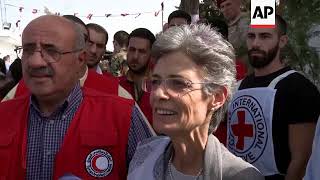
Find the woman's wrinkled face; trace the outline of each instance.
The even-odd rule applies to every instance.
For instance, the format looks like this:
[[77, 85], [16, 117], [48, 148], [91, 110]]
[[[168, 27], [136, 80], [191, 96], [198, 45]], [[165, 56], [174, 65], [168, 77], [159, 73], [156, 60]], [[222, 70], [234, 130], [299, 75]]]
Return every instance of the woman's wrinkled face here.
[[212, 98], [210, 96], [206, 96], [202, 90], [203, 84], [199, 84], [200, 82], [204, 82], [201, 69], [187, 56], [181, 52], [172, 52], [160, 58], [154, 68], [151, 83], [153, 87], [151, 92], [150, 101], [153, 111], [153, 126], [158, 133], [162, 133], [168, 135], [172, 135], [183, 132], [187, 133], [190, 132], [196, 128], [208, 126], [209, 122], [207, 115], [210, 110]]

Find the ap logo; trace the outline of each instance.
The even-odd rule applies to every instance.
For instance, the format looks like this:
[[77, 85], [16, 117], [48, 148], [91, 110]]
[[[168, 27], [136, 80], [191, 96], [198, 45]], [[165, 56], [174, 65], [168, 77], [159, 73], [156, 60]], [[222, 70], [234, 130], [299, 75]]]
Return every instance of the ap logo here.
[[251, 28], [274, 28], [275, 26], [275, 4], [276, 4], [275, 0], [251, 0]]

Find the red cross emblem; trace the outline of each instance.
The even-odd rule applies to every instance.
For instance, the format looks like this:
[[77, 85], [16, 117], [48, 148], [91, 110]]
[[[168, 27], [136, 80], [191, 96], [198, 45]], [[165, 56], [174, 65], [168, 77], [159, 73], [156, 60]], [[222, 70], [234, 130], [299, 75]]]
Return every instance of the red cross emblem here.
[[236, 144], [236, 148], [242, 150], [244, 149], [244, 138], [247, 137], [253, 137], [253, 125], [251, 124], [245, 124], [245, 111], [238, 111], [237, 114], [238, 120], [238, 124], [231, 125], [231, 128], [234, 134], [234, 135], [238, 137], [238, 140]]

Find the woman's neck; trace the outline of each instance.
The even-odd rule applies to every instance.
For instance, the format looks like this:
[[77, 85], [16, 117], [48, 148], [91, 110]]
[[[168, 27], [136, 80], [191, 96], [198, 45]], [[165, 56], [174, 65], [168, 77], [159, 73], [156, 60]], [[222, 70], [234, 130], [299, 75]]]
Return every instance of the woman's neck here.
[[204, 155], [208, 137], [208, 133], [201, 133], [200, 131], [196, 130], [195, 131], [189, 134], [190, 135], [185, 135], [177, 137], [171, 137], [174, 150], [173, 154], [172, 155], [172, 163], [178, 171], [188, 175], [198, 175], [200, 171], [201, 171], [203, 167]]

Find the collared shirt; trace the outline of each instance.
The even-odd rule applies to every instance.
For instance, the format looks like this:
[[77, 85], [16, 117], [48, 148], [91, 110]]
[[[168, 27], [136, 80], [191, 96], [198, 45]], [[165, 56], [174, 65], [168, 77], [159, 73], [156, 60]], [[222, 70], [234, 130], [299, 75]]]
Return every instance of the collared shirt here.
[[96, 70], [97, 73], [99, 74], [103, 74], [102, 70], [99, 65], [97, 65]]
[[88, 68], [86, 65], [86, 70], [84, 75], [79, 79], [80, 83], [80, 86], [83, 87], [88, 75]]
[[35, 98], [31, 96], [28, 128], [27, 151], [27, 179], [33, 179], [31, 180], [42, 179], [52, 179], [53, 168], [55, 156], [59, 149], [69, 125], [83, 98], [82, 92], [78, 83], [72, 91], [64, 103], [54, 112], [50, 116], [45, 116], [39, 109]]
[[[28, 128], [27, 153], [27, 179], [37, 180], [38, 179], [52, 179], [55, 155], [57, 154], [63, 141], [64, 136], [75, 113], [80, 105], [83, 98], [82, 92], [78, 83], [66, 100], [56, 111], [49, 116], [45, 116], [41, 113], [35, 100], [32, 96], [31, 99]], [[129, 132], [127, 151], [127, 165], [131, 161], [137, 145], [140, 141], [149, 137], [153, 136], [153, 134], [146, 123], [137, 107], [133, 106], [133, 109], [131, 117], [131, 122]]]

